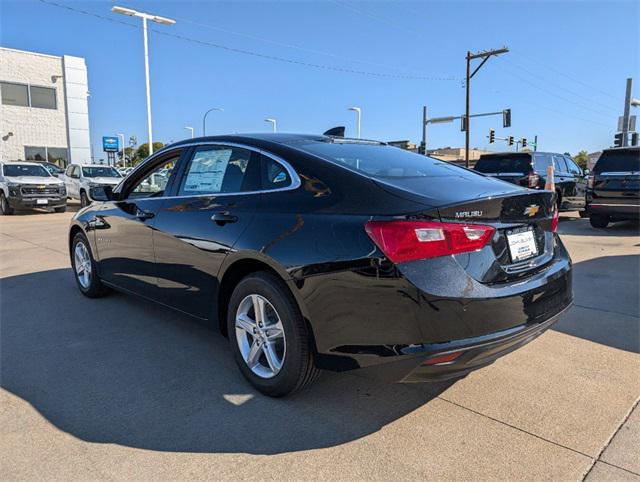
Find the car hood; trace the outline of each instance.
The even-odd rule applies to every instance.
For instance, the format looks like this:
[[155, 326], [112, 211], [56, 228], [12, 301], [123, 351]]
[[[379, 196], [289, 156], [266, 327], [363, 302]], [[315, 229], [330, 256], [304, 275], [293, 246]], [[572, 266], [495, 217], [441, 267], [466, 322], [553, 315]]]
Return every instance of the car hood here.
[[92, 178], [86, 178], [86, 182], [91, 183], [97, 184], [116, 185], [122, 180], [122, 178], [104, 177], [94, 177]]
[[59, 185], [64, 183], [57, 178], [40, 176], [4, 176], [8, 182], [23, 184], [34, 184], [55, 185]]

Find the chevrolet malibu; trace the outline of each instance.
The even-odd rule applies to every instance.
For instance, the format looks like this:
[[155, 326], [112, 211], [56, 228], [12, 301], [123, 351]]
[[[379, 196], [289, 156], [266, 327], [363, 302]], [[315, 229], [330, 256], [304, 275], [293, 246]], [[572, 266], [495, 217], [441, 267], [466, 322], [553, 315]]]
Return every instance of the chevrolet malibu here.
[[210, 137], [186, 140], [163, 148], [137, 167], [116, 187], [94, 187], [90, 195], [95, 202], [74, 215], [69, 232], [70, 258], [79, 290], [88, 297], [98, 297], [114, 289], [134, 294], [210, 322], [226, 336], [241, 372], [256, 389], [270, 396], [285, 396], [311, 383], [322, 369], [335, 371], [358, 370], [388, 381], [418, 382], [464, 376], [527, 343], [549, 328], [572, 302], [571, 261], [557, 233], [555, 193], [524, 188], [440, 161], [376, 142], [312, 135], [263, 134]]

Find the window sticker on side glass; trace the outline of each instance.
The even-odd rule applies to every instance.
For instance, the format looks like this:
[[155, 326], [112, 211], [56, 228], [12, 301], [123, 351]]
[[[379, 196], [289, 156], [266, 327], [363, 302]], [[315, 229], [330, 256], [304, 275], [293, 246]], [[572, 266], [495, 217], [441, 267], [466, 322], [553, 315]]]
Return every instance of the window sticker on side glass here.
[[192, 162], [185, 183], [185, 191], [200, 192], [220, 192], [225, 172], [229, 163], [232, 151], [230, 148], [223, 150], [202, 151], [197, 153]]

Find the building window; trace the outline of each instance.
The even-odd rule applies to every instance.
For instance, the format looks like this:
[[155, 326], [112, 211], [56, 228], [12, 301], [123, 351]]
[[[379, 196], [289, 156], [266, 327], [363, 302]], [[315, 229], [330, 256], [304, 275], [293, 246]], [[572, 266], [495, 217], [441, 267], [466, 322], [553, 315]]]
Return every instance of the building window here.
[[50, 147], [46, 149], [47, 153], [47, 159], [48, 161], [57, 165], [63, 168], [67, 166], [68, 162], [68, 152], [66, 148], [54, 148]]
[[68, 164], [68, 149], [65, 148], [30, 146], [25, 146], [25, 160], [30, 161], [47, 161], [55, 164], [63, 168], [65, 168]]
[[7, 105], [34, 107], [34, 108], [57, 109], [56, 89], [47, 87], [32, 86], [23, 84], [19, 84], [7, 82], [0, 82], [0, 87], [2, 104]]
[[29, 98], [27, 85], [17, 84], [4, 82], [0, 82], [0, 87], [2, 104], [6, 105], [23, 106], [29, 106]]
[[57, 109], [56, 96], [56, 90], [52, 88], [32, 86], [30, 86], [30, 93], [31, 107], [51, 109]]

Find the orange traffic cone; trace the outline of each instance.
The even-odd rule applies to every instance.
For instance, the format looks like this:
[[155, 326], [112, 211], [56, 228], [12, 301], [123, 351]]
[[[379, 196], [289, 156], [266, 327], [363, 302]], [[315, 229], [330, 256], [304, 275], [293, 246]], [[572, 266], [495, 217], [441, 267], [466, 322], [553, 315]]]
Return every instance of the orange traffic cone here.
[[554, 171], [554, 167], [555, 166], [551, 165], [547, 167], [547, 174], [545, 186], [545, 190], [555, 191]]

